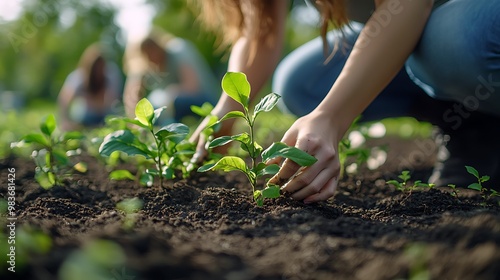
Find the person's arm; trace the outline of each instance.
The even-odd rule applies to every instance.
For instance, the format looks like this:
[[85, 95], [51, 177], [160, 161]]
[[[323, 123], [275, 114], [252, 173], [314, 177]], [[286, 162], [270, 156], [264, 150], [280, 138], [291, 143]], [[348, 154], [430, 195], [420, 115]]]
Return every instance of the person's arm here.
[[185, 94], [189, 94], [193, 95], [199, 92], [200, 88], [201, 88], [200, 81], [198, 76], [195, 70], [190, 65], [186, 64], [182, 64], [179, 68], [179, 72], [180, 82], [179, 87], [180, 87], [179, 91]]
[[373, 100], [394, 77], [401, 68], [417, 44], [431, 11], [433, 0], [402, 0], [398, 1], [382, 0], [375, 1], [377, 8], [362, 31], [341, 73], [325, 98], [311, 113], [297, 120], [283, 137], [283, 141], [309, 153], [317, 158], [318, 162], [303, 170], [295, 176], [300, 167], [292, 161], [285, 160], [279, 172], [271, 181], [280, 183], [285, 182], [292, 178], [284, 187], [284, 191], [289, 192], [294, 199], [310, 202], [325, 200], [332, 196], [337, 186], [337, 178], [340, 168], [337, 152], [338, 144], [354, 120]]
[[[267, 44], [264, 39], [257, 42], [255, 51], [256, 55], [250, 61], [251, 42], [249, 38], [244, 35], [236, 41], [232, 48], [228, 64], [227, 72], [241, 72], [245, 73], [249, 82], [252, 86], [250, 99], [251, 101], [269, 79], [274, 71], [280, 59], [283, 46], [285, 31], [286, 16], [289, 5], [288, 1], [277, 0], [279, 1], [273, 1], [272, 14], [275, 24], [272, 36], [274, 39], [272, 44]], [[231, 99], [227, 94], [223, 93], [211, 113], [220, 118], [230, 111], [243, 110], [240, 104]], [[200, 139], [201, 131], [207, 126], [203, 121], [198, 127], [189, 140], [198, 143], [197, 153], [196, 157], [200, 158], [204, 156], [206, 152], [204, 148], [205, 141]], [[230, 119], [223, 122], [219, 131], [216, 136], [221, 135], [227, 135], [231, 133], [234, 120]], [[251, 1], [242, 1], [243, 5]], [[250, 22], [246, 25], [252, 27]]]
[[77, 72], [72, 72], [66, 79], [58, 95], [57, 101], [58, 105], [59, 114], [61, 130], [66, 131], [71, 130], [77, 127], [75, 123], [71, 121], [69, 114], [70, 107], [71, 103], [75, 97], [77, 84], [76, 78]]
[[123, 100], [126, 116], [133, 118], [135, 117], [135, 107], [139, 100], [143, 97], [144, 93], [144, 88], [142, 80], [142, 76], [138, 74], [132, 74], [126, 78], [125, 86], [124, 87]]

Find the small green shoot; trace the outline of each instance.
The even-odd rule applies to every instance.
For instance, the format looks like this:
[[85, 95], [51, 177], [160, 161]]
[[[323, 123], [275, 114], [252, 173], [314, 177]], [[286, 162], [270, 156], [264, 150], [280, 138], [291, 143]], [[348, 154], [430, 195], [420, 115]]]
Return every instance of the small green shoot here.
[[500, 196], [499, 192], [493, 189], [489, 189], [483, 186], [483, 182], [484, 183], [490, 180], [490, 176], [486, 175], [482, 176], [480, 176], [478, 170], [471, 166], [465, 166], [466, 169], [468, 173], [474, 176], [477, 180], [476, 184], [475, 182], [466, 187], [480, 192], [484, 200], [491, 199], [489, 198], [496, 197], [500, 197]]
[[125, 216], [123, 224], [124, 229], [129, 230], [133, 228], [137, 219], [138, 214], [137, 212], [141, 210], [144, 204], [144, 203], [141, 199], [137, 198], [129, 198], [117, 203], [116, 208], [125, 214]]
[[[225, 145], [231, 142], [236, 141], [240, 143], [240, 147], [246, 152], [251, 161], [248, 165], [243, 158], [235, 156], [225, 156], [214, 163], [206, 164], [197, 169], [200, 172], [205, 172], [211, 170], [221, 170], [225, 172], [236, 170], [243, 172], [247, 177], [252, 187], [254, 200], [256, 201], [257, 205], [262, 206], [265, 198], [276, 198], [280, 196], [280, 186], [267, 183], [265, 187], [261, 190], [257, 189], [258, 179], [266, 175], [275, 175], [279, 170], [279, 166], [275, 164], [266, 166], [265, 162], [276, 157], [281, 157], [290, 159], [302, 166], [309, 166], [316, 162], [316, 158], [297, 148], [288, 146], [284, 143], [278, 142], [273, 143], [270, 147], [265, 150], [255, 141], [255, 133], [254, 128], [255, 120], [260, 113], [272, 110], [279, 100], [280, 96], [275, 93], [271, 93], [262, 98], [259, 103], [255, 106], [252, 113], [249, 109], [249, 100], [251, 88], [245, 74], [238, 72], [227, 72], [222, 79], [222, 89], [233, 99], [243, 106], [242, 111], [231, 111], [221, 118], [216, 124], [228, 119], [236, 118], [243, 119], [248, 127], [248, 131], [237, 135], [219, 137], [209, 143], [209, 148], [213, 148]], [[257, 161], [260, 156], [263, 161]]]
[[11, 143], [11, 148], [22, 148], [28, 145], [35, 145], [31, 155], [36, 164], [35, 175], [36, 181], [45, 189], [49, 189], [56, 185], [62, 185], [62, 180], [70, 174], [74, 170], [84, 173], [88, 170], [85, 162], [78, 162], [74, 164], [70, 161], [70, 157], [80, 154], [79, 141], [85, 137], [81, 132], [75, 131], [60, 133], [57, 129], [56, 117], [52, 114], [46, 117], [40, 124], [40, 129], [41, 133], [30, 133], [26, 135], [18, 142]]
[[[104, 156], [109, 157], [113, 152], [118, 151], [122, 152], [130, 156], [134, 156], [138, 155], [154, 162], [155, 168], [145, 168], [139, 179], [142, 185], [152, 186], [154, 177], [158, 177], [160, 186], [163, 186], [163, 179], [171, 179], [175, 177], [175, 170], [181, 170], [186, 177], [187, 173], [184, 162], [186, 157], [194, 153], [194, 146], [186, 141], [185, 139], [189, 132], [189, 128], [185, 125], [181, 123], [172, 123], [158, 129], [155, 128], [155, 124], [165, 107], [162, 107], [155, 110], [150, 102], [145, 97], [137, 103], [135, 110], [136, 119], [122, 118], [118, 118], [114, 121], [122, 121], [140, 128], [138, 129], [129, 128], [115, 131], [107, 135], [104, 139], [99, 148], [99, 153]], [[111, 173], [115, 179], [131, 178], [131, 174], [121, 171], [118, 173]], [[150, 135], [149, 139], [146, 135]]]
[[454, 197], [458, 198], [459, 190], [456, 186], [455, 184], [448, 184], [448, 187], [451, 188], [450, 195]]
[[435, 185], [436, 184], [429, 183], [424, 183], [420, 180], [418, 180], [414, 181], [412, 185], [408, 183], [411, 178], [410, 173], [408, 170], [403, 170], [400, 175], [397, 176], [402, 180], [401, 182], [396, 180], [390, 180], [385, 183], [395, 186], [396, 189], [403, 192], [410, 191], [410, 192], [420, 187], [432, 189]]

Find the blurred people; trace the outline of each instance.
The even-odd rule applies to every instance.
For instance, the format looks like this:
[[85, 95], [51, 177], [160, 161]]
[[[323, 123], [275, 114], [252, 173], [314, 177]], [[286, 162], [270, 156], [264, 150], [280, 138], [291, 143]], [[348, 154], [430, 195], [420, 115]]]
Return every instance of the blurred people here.
[[121, 71], [117, 65], [107, 60], [104, 55], [100, 45], [96, 43], [86, 48], [81, 57], [77, 68], [69, 74], [64, 83], [58, 97], [58, 102], [61, 126], [61, 130], [75, 130], [84, 127], [95, 127], [103, 124], [105, 117], [109, 114], [115, 113], [114, 109], [120, 101], [122, 86], [122, 80]]
[[192, 43], [184, 39], [173, 37], [166, 33], [154, 29], [150, 34], [138, 42], [133, 42], [128, 45], [125, 54], [125, 69], [127, 77], [124, 94], [124, 104], [127, 115], [133, 118], [136, 103], [143, 97], [147, 97], [156, 109], [163, 106], [167, 107], [159, 120], [159, 124], [166, 124], [174, 122], [181, 122], [184, 117], [194, 115], [191, 110], [192, 105], [199, 106], [206, 102], [215, 104], [219, 95], [218, 81], [206, 62]]

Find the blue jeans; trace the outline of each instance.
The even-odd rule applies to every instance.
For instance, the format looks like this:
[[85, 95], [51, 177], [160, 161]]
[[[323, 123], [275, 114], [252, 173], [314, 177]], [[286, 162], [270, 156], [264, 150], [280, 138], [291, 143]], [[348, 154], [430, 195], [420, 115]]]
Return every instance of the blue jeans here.
[[[362, 120], [366, 121], [377, 120], [390, 117], [411, 116], [411, 112], [422, 98], [427, 101], [440, 100], [458, 102], [465, 112], [477, 111], [500, 116], [500, 0], [452, 0], [434, 9], [425, 28], [420, 41], [402, 69], [392, 81], [362, 113]], [[273, 91], [281, 95], [280, 108], [286, 112], [302, 116], [312, 111], [324, 98], [340, 73], [363, 25], [353, 22], [350, 29], [345, 29], [346, 43], [325, 66], [321, 37], [317, 38], [303, 45], [288, 55], [279, 65], [273, 78]], [[458, 109], [450, 105], [448, 110], [443, 110], [442, 118], [452, 118]], [[331, 31], [328, 35], [328, 42], [342, 39], [338, 31]], [[421, 110], [426, 111], [425, 105]]]

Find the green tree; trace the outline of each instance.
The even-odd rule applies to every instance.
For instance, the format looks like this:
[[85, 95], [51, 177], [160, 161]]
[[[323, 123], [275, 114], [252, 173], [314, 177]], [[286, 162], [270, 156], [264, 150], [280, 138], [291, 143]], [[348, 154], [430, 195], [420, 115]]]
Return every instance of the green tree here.
[[28, 98], [44, 98], [55, 99], [66, 77], [77, 65], [80, 56], [85, 48], [92, 43], [101, 42], [109, 52], [110, 57], [119, 63], [123, 52], [122, 48], [116, 38], [120, 37], [120, 31], [114, 22], [115, 9], [110, 5], [97, 0], [80, 1], [74, 0], [55, 0], [33, 1], [24, 0], [23, 5], [23, 12], [17, 20], [2, 25], [0, 29], [0, 70], [0, 84], [6, 90], [12, 90], [21, 92]]

